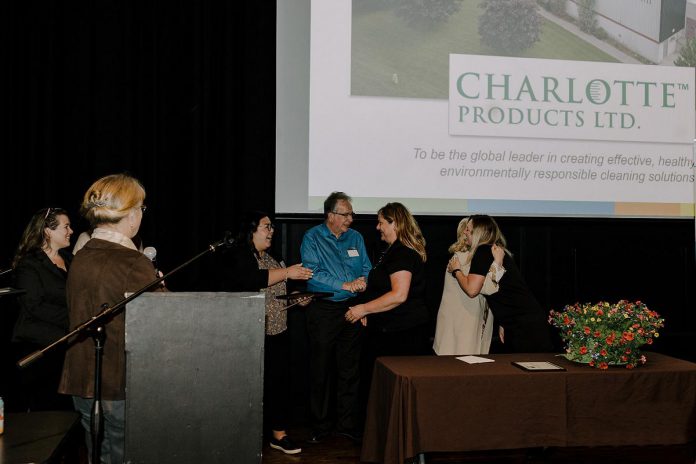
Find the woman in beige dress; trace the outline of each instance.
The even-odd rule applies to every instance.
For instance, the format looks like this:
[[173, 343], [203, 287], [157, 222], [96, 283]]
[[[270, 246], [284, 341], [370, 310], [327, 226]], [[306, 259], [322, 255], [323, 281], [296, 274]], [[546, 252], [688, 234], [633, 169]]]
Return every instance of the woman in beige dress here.
[[[493, 330], [493, 316], [483, 295], [498, 292], [498, 283], [505, 271], [502, 265], [505, 250], [501, 247], [495, 246], [492, 250], [494, 262], [486, 276], [483, 288], [480, 295], [470, 298], [460, 287], [455, 276], [446, 271], [442, 298], [438, 313], [433, 349], [437, 355], [483, 354], [489, 353]], [[449, 247], [449, 252], [458, 257], [460, 263], [467, 263], [462, 265], [461, 272], [468, 273], [470, 264], [469, 253], [469, 244], [464, 232], [469, 218], [463, 218], [457, 226], [457, 241]]]

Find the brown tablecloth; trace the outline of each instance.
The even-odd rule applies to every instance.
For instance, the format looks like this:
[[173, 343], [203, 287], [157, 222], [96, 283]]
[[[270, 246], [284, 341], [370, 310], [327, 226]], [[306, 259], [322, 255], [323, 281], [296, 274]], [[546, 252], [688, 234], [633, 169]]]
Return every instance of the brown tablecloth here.
[[[648, 353], [648, 364], [632, 370], [616, 367], [603, 371], [574, 363], [552, 354], [486, 355], [495, 363], [467, 364], [452, 356], [406, 357], [387, 357], [378, 359], [375, 365], [368, 407], [361, 459], [366, 462], [403, 463], [404, 459], [426, 452], [446, 452], [564, 446], [592, 446], [663, 445], [684, 444], [696, 438], [696, 364], [655, 353]], [[526, 372], [512, 365], [511, 361], [548, 361], [568, 369], [560, 372]]]

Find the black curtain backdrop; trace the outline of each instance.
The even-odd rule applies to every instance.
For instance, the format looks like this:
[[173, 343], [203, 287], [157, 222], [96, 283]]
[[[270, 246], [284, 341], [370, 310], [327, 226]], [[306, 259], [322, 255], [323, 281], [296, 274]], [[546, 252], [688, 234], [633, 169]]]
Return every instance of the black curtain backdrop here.
[[[7, 211], [0, 237], [0, 269], [8, 267], [22, 231], [33, 212], [46, 206], [60, 206], [69, 210], [76, 234], [88, 227], [77, 215], [83, 193], [94, 180], [108, 173], [128, 172], [140, 179], [146, 188], [148, 208], [140, 231], [146, 245], [156, 246], [160, 268], [171, 268], [204, 248], [234, 222], [239, 211], [248, 208], [273, 209], [275, 165], [274, 115], [275, 95], [275, 1], [239, 2], [81, 0], [70, 2], [28, 0], [3, 4], [3, 103], [4, 119], [1, 193]], [[168, 284], [174, 288], [205, 288], [205, 261], [183, 271]]]

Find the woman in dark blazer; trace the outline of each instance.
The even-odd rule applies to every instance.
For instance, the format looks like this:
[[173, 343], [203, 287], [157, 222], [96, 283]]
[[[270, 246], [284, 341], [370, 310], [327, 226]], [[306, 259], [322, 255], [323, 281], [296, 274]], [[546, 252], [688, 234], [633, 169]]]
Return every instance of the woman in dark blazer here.
[[[13, 261], [16, 288], [26, 291], [18, 297], [19, 313], [13, 332], [12, 340], [15, 352], [19, 359], [48, 345], [66, 334], [69, 326], [66, 298], [66, 279], [72, 256], [68, 250], [72, 231], [67, 211], [59, 208], [44, 208], [35, 213], [24, 231]], [[63, 363], [64, 349], [59, 347], [50, 351], [38, 360], [19, 371], [20, 393], [18, 409], [34, 411], [41, 410], [72, 409], [69, 397], [57, 393]]]

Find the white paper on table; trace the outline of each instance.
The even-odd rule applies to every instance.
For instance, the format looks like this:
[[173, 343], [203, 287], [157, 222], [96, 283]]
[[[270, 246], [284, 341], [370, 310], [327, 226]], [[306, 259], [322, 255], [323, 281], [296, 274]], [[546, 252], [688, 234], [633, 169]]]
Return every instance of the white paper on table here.
[[474, 364], [483, 363], [494, 362], [494, 360], [492, 359], [480, 357], [478, 356], [469, 355], [465, 356], [457, 357], [456, 359], [463, 361], [469, 364]]

